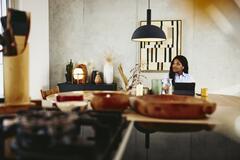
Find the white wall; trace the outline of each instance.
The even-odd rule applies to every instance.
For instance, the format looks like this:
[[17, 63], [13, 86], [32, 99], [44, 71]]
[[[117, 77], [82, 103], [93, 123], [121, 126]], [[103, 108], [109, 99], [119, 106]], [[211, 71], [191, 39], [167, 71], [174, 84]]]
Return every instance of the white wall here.
[[0, 55], [0, 98], [2, 98], [4, 94], [4, 90], [2, 89], [4, 88], [3, 81], [3, 67], [2, 60], [3, 62], [2, 58], [3, 59], [2, 55]]
[[[0, 98], [4, 97], [4, 84], [3, 79], [4, 81], [3, 76], [3, 55], [1, 51], [0, 54]], [[1, 1], [0, 4], [1, 4], [0, 8], [1, 12], [0, 15], [1, 17], [6, 15], [6, 7], [7, 9], [6, 5], [7, 7], [6, 1]], [[2, 25], [0, 28], [0, 32], [2, 35], [3, 30]]]
[[[64, 73], [66, 64], [71, 58], [76, 62], [94, 62], [97, 69], [102, 70], [104, 55], [104, 51], [111, 50], [114, 56], [115, 71], [116, 71], [118, 63], [122, 63], [124, 70], [128, 73], [138, 60], [138, 44], [130, 40], [132, 34], [140, 20], [145, 20], [146, 16], [147, 0], [67, 0], [49, 0], [50, 28], [50, 82], [52, 86], [65, 81]], [[240, 41], [239, 37], [240, 16], [239, 7], [235, 4], [233, 0], [210, 0], [206, 1], [202, 0], [151, 0], [152, 18], [157, 20], [172, 19], [181, 19], [183, 22], [183, 38], [182, 42], [183, 54], [188, 58], [190, 66], [190, 71], [197, 83], [197, 91], [202, 87], [207, 87], [213, 93], [240, 95], [240, 76], [239, 72], [240, 64], [240, 49], [239, 45]], [[152, 78], [160, 78], [164, 75], [161, 73], [146, 73], [148, 78], [145, 83], [146, 86], [150, 86], [150, 82]], [[216, 16], [217, 10], [224, 15]], [[119, 77], [119, 73], [115, 72], [116, 77]], [[213, 11], [215, 6], [215, 12], [211, 13], [209, 11]], [[212, 7], [214, 7], [210, 10], [207, 9]]]
[[29, 66], [30, 72], [30, 95], [32, 99], [36, 99], [41, 98], [40, 89], [45, 88], [49, 88], [49, 23], [48, 0], [19, 0], [17, 4], [19, 9], [31, 12], [31, 26], [29, 42], [30, 48], [30, 68]]

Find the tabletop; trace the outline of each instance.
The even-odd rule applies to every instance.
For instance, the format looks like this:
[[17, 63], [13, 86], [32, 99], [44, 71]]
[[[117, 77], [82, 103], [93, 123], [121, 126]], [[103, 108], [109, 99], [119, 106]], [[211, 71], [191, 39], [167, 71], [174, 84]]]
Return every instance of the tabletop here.
[[[191, 160], [194, 159], [198, 160], [203, 159], [220, 159], [224, 160], [227, 159], [236, 160], [240, 158], [239, 148], [240, 144], [240, 97], [225, 95], [209, 94], [209, 97], [203, 97], [195, 96], [198, 98], [202, 98], [211, 102], [215, 102], [217, 105], [216, 111], [207, 119], [189, 120], [177, 120], [159, 119], [143, 116], [128, 110], [123, 114], [129, 121], [133, 121], [134, 125], [133, 130], [129, 134], [129, 141], [126, 141], [127, 145], [123, 159], [187, 159]], [[62, 94], [83, 94], [86, 99], [90, 100], [93, 92], [71, 92], [69, 93], [59, 93]], [[57, 95], [52, 95], [47, 98], [51, 100], [55, 100]]]
[[[235, 96], [223, 95], [213, 94], [209, 94], [209, 96], [208, 97], [204, 97], [196, 96], [196, 98], [202, 98], [206, 100], [211, 102], [215, 102], [217, 104], [217, 108], [215, 112], [210, 117], [206, 119], [186, 120], [170, 120], [166, 119], [152, 118], [140, 115], [131, 110], [128, 110], [124, 112], [124, 117], [125, 115], [127, 119], [131, 121], [151, 122], [170, 123], [175, 123], [206, 124], [212, 125], [221, 124], [227, 124], [227, 126], [231, 125], [235, 125], [235, 122], [240, 125], [240, 113], [240, 97]], [[56, 102], [56, 96], [59, 95], [82, 95], [84, 96], [84, 100], [89, 101], [90, 101], [93, 95], [96, 91], [73, 91], [71, 92], [63, 92], [48, 96], [47, 99], [51, 101]], [[233, 126], [229, 128], [234, 128], [234, 126]], [[240, 131], [240, 126], [239, 129]]]
[[170, 124], [168, 120], [159, 119], [157, 124], [150, 121], [146, 122], [135, 121], [122, 159], [155, 160], [163, 159], [172, 160], [180, 159], [189, 160], [200, 160], [204, 159], [208, 160], [212, 159], [223, 160], [240, 160], [240, 154], [239, 150], [240, 146], [240, 97], [223, 95], [212, 95], [203, 99], [217, 103], [216, 111], [211, 115], [209, 119], [194, 121], [197, 123], [191, 123], [195, 120], [188, 120], [190, 121], [187, 125], [185, 120], [173, 120]]

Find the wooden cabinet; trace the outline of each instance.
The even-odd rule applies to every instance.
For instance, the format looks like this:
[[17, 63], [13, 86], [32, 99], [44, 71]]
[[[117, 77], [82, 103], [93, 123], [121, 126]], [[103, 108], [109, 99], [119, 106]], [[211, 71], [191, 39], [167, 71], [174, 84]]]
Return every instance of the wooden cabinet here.
[[80, 84], [64, 83], [58, 83], [58, 84], [60, 91], [61, 92], [74, 91], [91, 90], [110, 90], [114, 91], [117, 90], [117, 85], [116, 83], [110, 84]]

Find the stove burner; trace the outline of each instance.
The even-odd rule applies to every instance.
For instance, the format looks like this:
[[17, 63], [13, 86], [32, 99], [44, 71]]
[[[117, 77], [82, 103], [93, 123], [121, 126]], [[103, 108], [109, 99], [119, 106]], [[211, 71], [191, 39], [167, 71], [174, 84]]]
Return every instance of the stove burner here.
[[[28, 111], [17, 113], [17, 124], [10, 126], [6, 132], [15, 132], [16, 134], [14, 142], [11, 146], [16, 154], [17, 159], [22, 160], [30, 159], [39, 160], [48, 160], [91, 159], [97, 160], [104, 159], [111, 159], [121, 139], [123, 129], [125, 128], [127, 123], [125, 119], [122, 117], [120, 112], [110, 112], [88, 111], [82, 113], [77, 110], [75, 112], [65, 113], [58, 111], [32, 110]], [[1, 119], [1, 125], [3, 120]], [[2, 131], [3, 127], [0, 128]]]

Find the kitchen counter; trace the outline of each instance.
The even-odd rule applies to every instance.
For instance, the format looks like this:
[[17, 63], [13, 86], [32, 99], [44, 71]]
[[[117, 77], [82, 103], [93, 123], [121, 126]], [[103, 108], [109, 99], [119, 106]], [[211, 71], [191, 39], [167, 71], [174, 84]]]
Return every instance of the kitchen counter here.
[[26, 110], [27, 110], [34, 107], [39, 108], [40, 108], [41, 101], [35, 100], [36, 101], [32, 101], [28, 104], [24, 105], [7, 105], [4, 103], [0, 103], [0, 115], [10, 114], [15, 113], [21, 110], [21, 111]]
[[[124, 115], [127, 119], [131, 121], [124, 135], [116, 153], [115, 160], [122, 159], [126, 160], [131, 159], [144, 159], [157, 160], [162, 159], [169, 160], [173, 159], [194, 160], [206, 159], [227, 160], [240, 160], [240, 154], [240, 97], [221, 95], [209, 95], [208, 100], [217, 103], [217, 108], [214, 114], [207, 119], [193, 120], [176, 120], [156, 119], [137, 115], [130, 112], [125, 112]], [[82, 133], [88, 135], [87, 130]], [[91, 97], [88, 93], [87, 99]]]
[[[130, 111], [123, 114], [130, 121], [134, 121], [133, 128], [127, 136], [125, 143], [122, 148], [123, 159], [187, 159], [228, 159], [232, 160], [236, 159], [240, 160], [240, 152], [238, 151], [240, 148], [240, 97], [223, 95], [210, 94], [209, 96], [203, 99], [217, 103], [217, 108], [214, 114], [207, 119], [193, 120], [171, 120], [151, 118], [142, 116]], [[203, 98], [202, 96], [197, 98]], [[156, 123], [150, 123], [152, 122], [158, 122]]]
[[157, 160], [161, 159], [168, 160], [174, 160], [178, 159], [189, 160], [210, 160], [214, 159], [219, 160], [239, 160], [240, 158], [240, 97], [221, 95], [209, 95], [208, 100], [213, 101], [217, 103], [217, 109], [214, 114], [210, 118], [211, 122], [216, 122], [212, 123], [175, 123], [170, 119], [171, 123], [151, 123], [137, 119], [134, 123], [132, 131], [124, 153], [123, 159], [133, 159], [144, 160], [142, 159]]
[[227, 136], [203, 126], [199, 127], [193, 126], [189, 126], [185, 128], [183, 126], [173, 125], [164, 126], [158, 125], [148, 124], [150, 126], [143, 126], [147, 124], [136, 123], [135, 123], [125, 151], [123, 158], [125, 160], [131, 159], [144, 160], [146, 159], [151, 160], [158, 160], [162, 159], [167, 160], [174, 160], [178, 159], [187, 160], [204, 160], [239, 160], [240, 158], [240, 144]]

